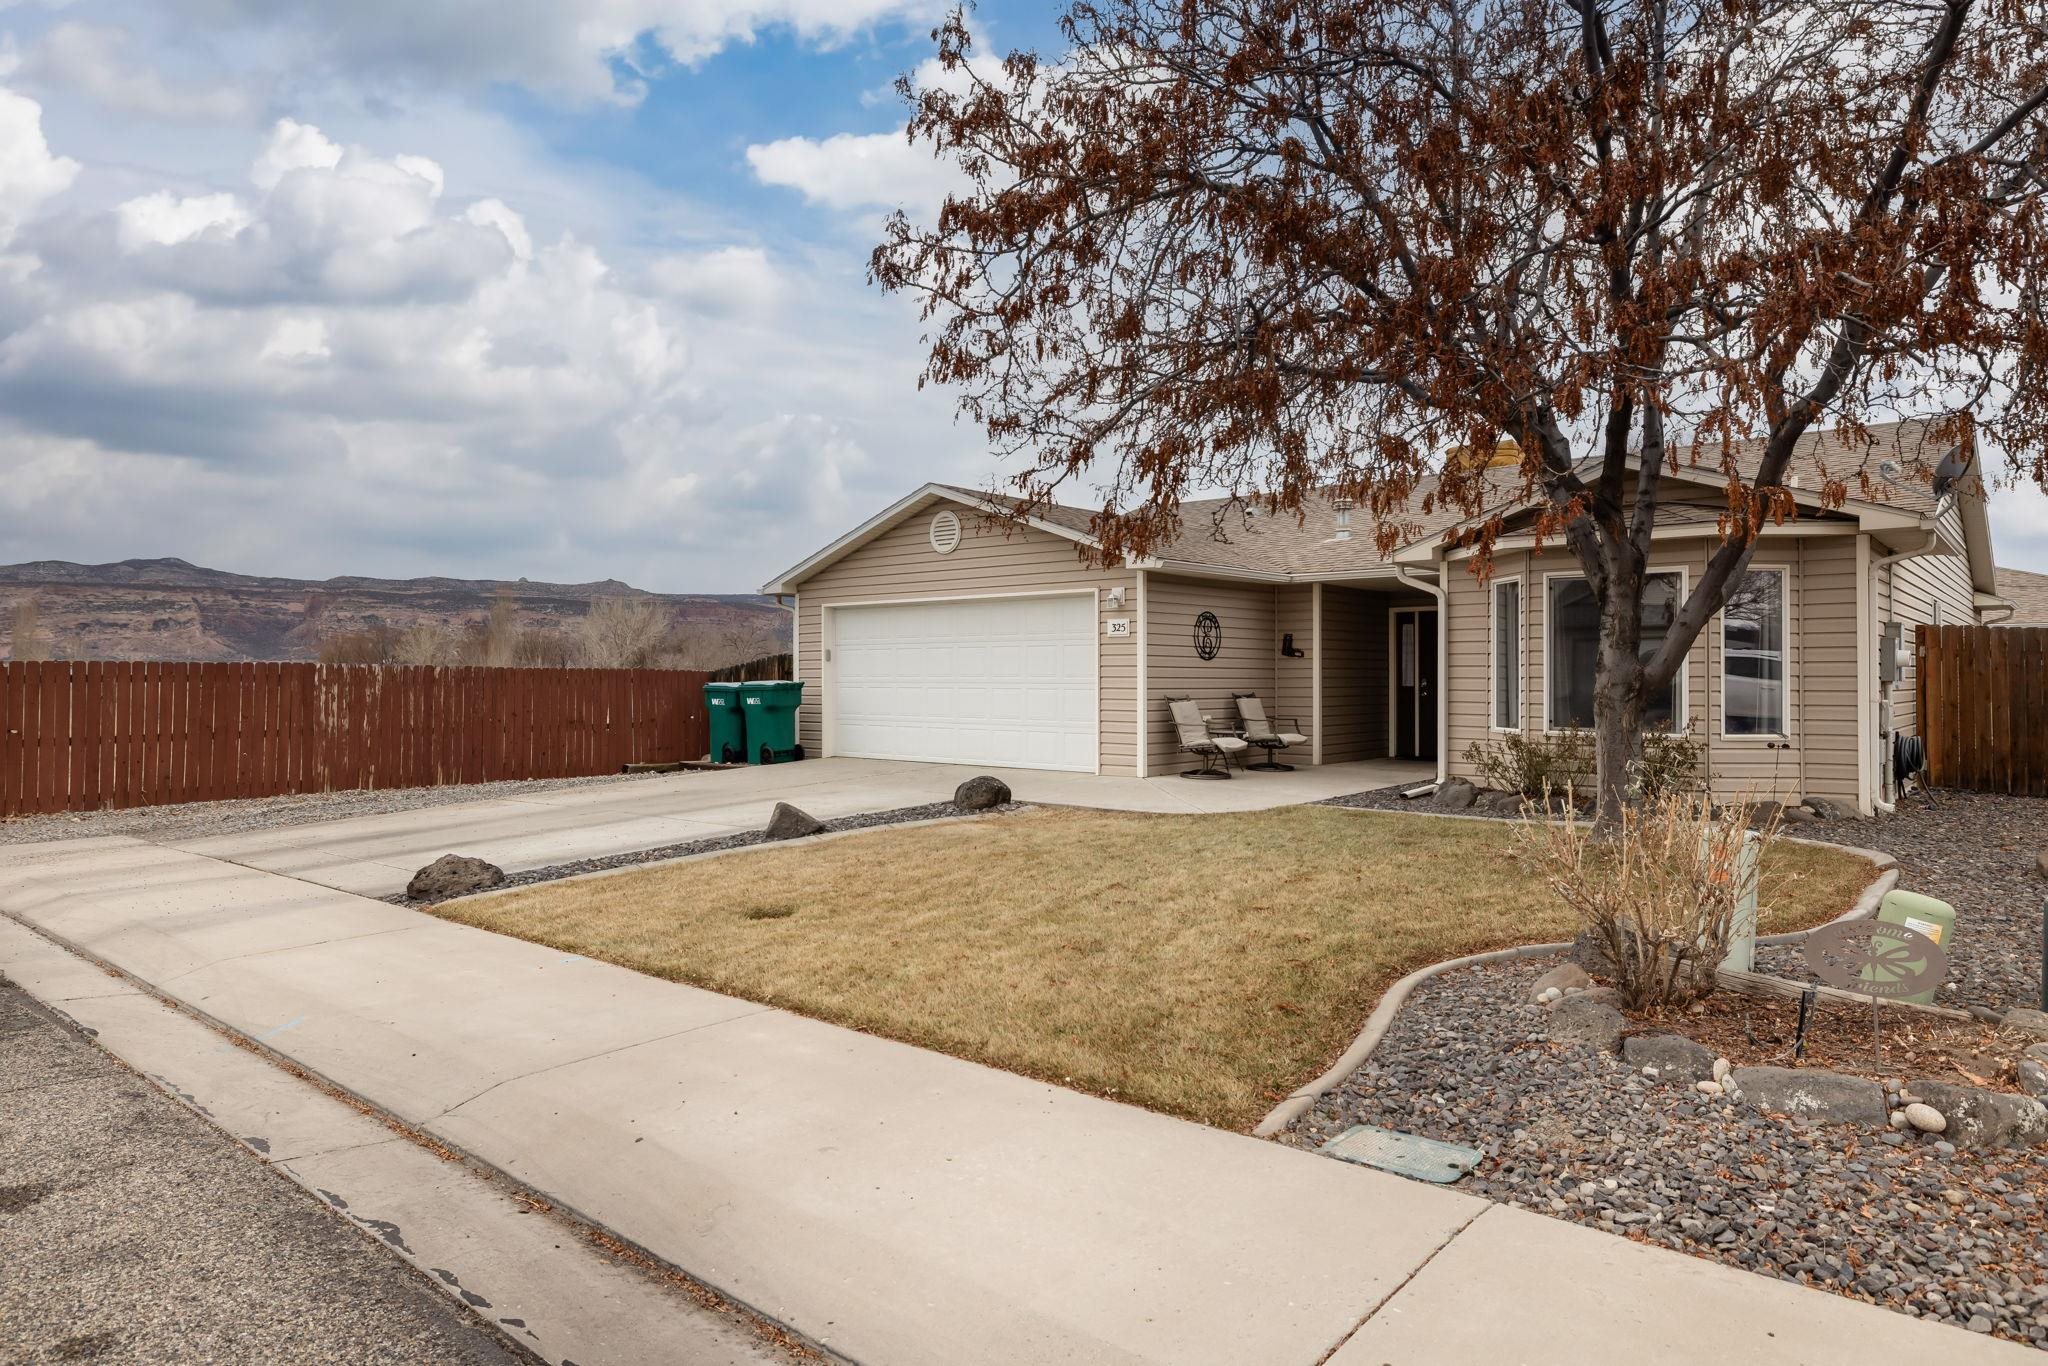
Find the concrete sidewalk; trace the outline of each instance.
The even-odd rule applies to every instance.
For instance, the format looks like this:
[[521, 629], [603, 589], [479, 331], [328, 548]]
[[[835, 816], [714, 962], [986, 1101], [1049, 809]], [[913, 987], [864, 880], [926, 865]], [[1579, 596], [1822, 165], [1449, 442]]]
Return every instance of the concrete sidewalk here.
[[823, 759], [796, 764], [660, 776], [619, 784], [547, 791], [477, 803], [435, 807], [195, 840], [169, 841], [174, 847], [368, 896], [383, 896], [402, 890], [414, 871], [444, 853], [460, 851], [513, 871], [761, 829], [777, 801], [788, 801], [826, 820], [947, 800], [961, 781], [981, 771], [1002, 776], [1019, 800], [1105, 809], [1173, 813], [1246, 811], [1295, 804], [1434, 776], [1432, 766], [1407, 763], [1346, 763], [1286, 773], [1245, 773], [1227, 782], [1193, 782], [1174, 777], [1149, 779], [852, 759]]
[[1718, 1361], [2029, 1360], [2022, 1349], [1292, 1150], [1191, 1124], [196, 854], [116, 839], [0, 849], [0, 910], [96, 956], [521, 1182], [846, 1358], [869, 1363], [1261, 1363]]

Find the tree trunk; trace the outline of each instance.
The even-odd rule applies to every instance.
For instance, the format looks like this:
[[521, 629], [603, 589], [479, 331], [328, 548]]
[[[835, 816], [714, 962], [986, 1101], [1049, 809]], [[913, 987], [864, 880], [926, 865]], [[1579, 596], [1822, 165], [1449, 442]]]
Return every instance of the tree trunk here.
[[1596, 668], [1594, 702], [1597, 811], [1595, 820], [1600, 830], [1611, 831], [1619, 825], [1624, 807], [1635, 799], [1633, 787], [1644, 753], [1644, 735], [1647, 700], [1640, 653], [1643, 574], [1616, 574], [1601, 613], [1600, 648]]

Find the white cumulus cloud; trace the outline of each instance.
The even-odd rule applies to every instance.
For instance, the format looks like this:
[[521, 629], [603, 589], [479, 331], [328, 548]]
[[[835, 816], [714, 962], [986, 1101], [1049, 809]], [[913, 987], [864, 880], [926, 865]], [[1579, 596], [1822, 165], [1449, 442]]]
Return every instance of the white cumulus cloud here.
[[53, 155], [42, 130], [40, 103], [10, 90], [0, 89], [0, 245], [10, 240], [19, 225], [51, 199], [68, 189], [80, 170], [78, 163], [66, 157]]
[[958, 171], [934, 157], [927, 147], [910, 144], [901, 131], [871, 134], [838, 133], [826, 138], [790, 137], [747, 147], [746, 156], [753, 173], [761, 182], [797, 190], [810, 202], [834, 209], [901, 208], [915, 212], [932, 210], [959, 181]]

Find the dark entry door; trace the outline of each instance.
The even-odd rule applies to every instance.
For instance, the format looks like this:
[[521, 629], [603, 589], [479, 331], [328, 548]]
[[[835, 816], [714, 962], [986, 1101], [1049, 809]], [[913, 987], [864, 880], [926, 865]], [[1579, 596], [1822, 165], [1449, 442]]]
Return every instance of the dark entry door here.
[[1394, 757], [1430, 761], [1437, 757], [1438, 612], [1432, 609], [1398, 609], [1393, 615], [1392, 634]]

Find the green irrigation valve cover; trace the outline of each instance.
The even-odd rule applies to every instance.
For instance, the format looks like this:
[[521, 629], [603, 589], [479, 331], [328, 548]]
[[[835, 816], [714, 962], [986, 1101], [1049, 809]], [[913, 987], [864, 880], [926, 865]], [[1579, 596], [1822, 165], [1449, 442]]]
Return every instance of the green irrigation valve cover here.
[[[1894, 889], [1882, 898], [1875, 918], [1881, 923], [1902, 926], [1924, 935], [1945, 951], [1952, 951], [1956, 917], [1955, 909], [1946, 902], [1916, 892]], [[1936, 999], [1932, 989], [1902, 999], [1915, 1003], [1930, 1004]]]
[[1320, 1150], [1327, 1155], [1401, 1175], [1442, 1184], [1454, 1183], [1476, 1166], [1484, 1154], [1478, 1149], [1371, 1126], [1356, 1125], [1325, 1144]]

